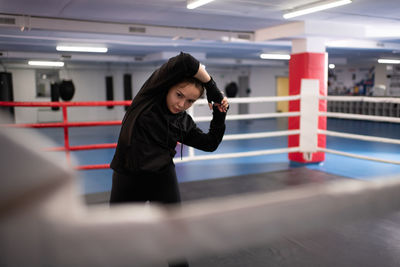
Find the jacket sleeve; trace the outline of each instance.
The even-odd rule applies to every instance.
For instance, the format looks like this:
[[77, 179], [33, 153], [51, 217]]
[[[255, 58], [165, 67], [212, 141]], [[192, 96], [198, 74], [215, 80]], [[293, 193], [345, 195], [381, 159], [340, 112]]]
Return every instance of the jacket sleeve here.
[[210, 123], [210, 127], [208, 133], [205, 133], [194, 124], [193, 121], [194, 126], [187, 134], [181, 142], [186, 145], [194, 147], [194, 148], [209, 152], [215, 151], [218, 147], [221, 142], [225, 132], [225, 121], [226, 113], [221, 112], [215, 107], [213, 107], [213, 118]]

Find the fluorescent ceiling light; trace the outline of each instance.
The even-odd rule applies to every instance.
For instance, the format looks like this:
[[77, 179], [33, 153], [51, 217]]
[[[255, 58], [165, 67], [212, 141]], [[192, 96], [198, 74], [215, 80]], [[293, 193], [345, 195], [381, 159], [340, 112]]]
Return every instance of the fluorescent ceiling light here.
[[193, 9], [206, 4], [211, 2], [215, 0], [187, 0], [187, 8], [189, 9]]
[[101, 53], [105, 53], [109, 50], [105, 47], [97, 47], [81, 46], [63, 45], [58, 45], [56, 48], [57, 51], [61, 51], [76, 52], [90, 52]]
[[390, 59], [378, 59], [378, 63], [385, 64], [400, 64], [400, 60]]
[[383, 27], [380, 25], [381, 26], [377, 26], [373, 25], [375, 26], [366, 26], [365, 29], [365, 37], [370, 38], [385, 38], [400, 37], [400, 30], [398, 26], [387, 26]]
[[293, 9], [293, 10], [283, 15], [283, 18], [287, 19], [307, 14], [317, 12], [323, 10], [340, 6], [352, 3], [352, 0], [336, 0], [332, 1], [322, 1], [314, 3], [315, 4], [308, 5]]
[[260, 54], [260, 58], [265, 59], [273, 59], [284, 60], [288, 60], [290, 59], [290, 55], [284, 54], [266, 54], [262, 53], [264, 54]]
[[35, 66], [40, 66], [57, 67], [62, 67], [64, 66], [64, 62], [56, 61], [28, 61], [28, 65]]
[[325, 42], [327, 47], [342, 48], [355, 48], [374, 49], [382, 49], [382, 45], [381, 43], [376, 41], [362, 40], [346, 39], [348, 40], [338, 40]]

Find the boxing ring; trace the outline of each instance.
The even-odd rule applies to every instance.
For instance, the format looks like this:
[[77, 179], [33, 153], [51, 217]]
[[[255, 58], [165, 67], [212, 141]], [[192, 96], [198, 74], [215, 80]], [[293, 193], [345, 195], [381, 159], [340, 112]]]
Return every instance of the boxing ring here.
[[[130, 105], [131, 101], [97, 101], [93, 102], [4, 102], [0, 102], [0, 106], [11, 107], [62, 107], [63, 122], [47, 123], [36, 123], [8, 124], [3, 126], [8, 127], [41, 128], [63, 128], [64, 132], [64, 146], [47, 148], [48, 151], [65, 151], [68, 159], [70, 156], [69, 151], [91, 150], [98, 149], [107, 149], [116, 147], [116, 143], [83, 145], [77, 146], [71, 146], [69, 138], [69, 127], [76, 127], [107, 126], [121, 125], [121, 121], [102, 121], [80, 122], [72, 122], [68, 121], [68, 108], [79, 107], [112, 106], [126, 106]], [[294, 152], [299, 150], [296, 148], [284, 148], [272, 150], [266, 150], [242, 153], [218, 154], [203, 156], [196, 156], [193, 148], [189, 148], [188, 156], [173, 160], [177, 163], [190, 161], [251, 156], [265, 155], [272, 154]], [[299, 134], [297, 129], [292, 131], [267, 132], [261, 133], [225, 135], [223, 140], [238, 140], [284, 136]], [[273, 118], [278, 118], [294, 116], [299, 116], [300, 112], [287, 112], [285, 113], [269, 113], [255, 114], [227, 115], [226, 120], [241, 120]], [[299, 100], [301, 96], [289, 96], [287, 97], [264, 97], [240, 98], [230, 99], [230, 103], [234, 104], [243, 103], [262, 103], [295, 100]], [[89, 170], [109, 168], [109, 164], [97, 164], [95, 165], [88, 165], [74, 166], [78, 170]], [[193, 107], [188, 112], [191, 114], [196, 122], [205, 122], [211, 120], [212, 116], [195, 117], [193, 113]], [[195, 102], [194, 106], [203, 106], [207, 105], [207, 101], [203, 99]]]
[[[58, 147], [47, 148], [48, 151], [65, 151], [68, 159], [70, 151], [90, 150], [101, 149], [111, 149], [116, 147], [116, 143], [83, 145], [75, 146], [70, 145], [68, 128], [74, 127], [109, 126], [120, 125], [122, 121], [106, 121], [72, 122], [68, 121], [68, 108], [79, 107], [112, 106], [126, 106], [130, 105], [130, 101], [96, 101], [92, 102], [0, 102], [0, 106], [11, 107], [62, 107], [63, 122], [49, 123], [37, 123], [9, 124], [3, 126], [10, 127], [47, 128], [53, 128], [58, 127], [64, 129], [64, 146]], [[294, 147], [233, 153], [204, 155], [195, 155], [195, 150], [190, 146], [187, 156], [174, 159], [175, 163], [181, 163], [191, 161], [256, 156], [296, 152], [300, 152], [300, 147]], [[381, 116], [376, 116], [356, 114], [350, 114], [334, 112], [318, 112], [318, 116], [324, 116], [330, 118], [334, 118], [358, 120], [366, 120], [380, 122], [400, 123], [400, 118]], [[300, 135], [300, 130], [288, 130], [286, 131], [280, 131], [240, 134], [228, 134], [224, 136], [223, 141], [241, 140], [296, 135]], [[400, 140], [396, 139], [369, 136], [336, 132], [318, 129], [318, 134], [337, 137], [393, 144], [400, 144]], [[231, 105], [238, 104], [261, 103], [274, 103], [282, 101], [286, 101], [301, 100], [300, 94], [293, 96], [233, 98], [229, 100]], [[227, 115], [226, 120], [247, 120], [273, 118], [278, 118], [299, 117], [301, 112], [284, 112], [280, 113], [267, 113], [249, 114]], [[382, 102], [400, 104], [400, 100], [396, 98], [387, 98], [344, 96], [320, 96], [319, 100], [356, 102], [354, 101], [377, 103]], [[400, 164], [400, 161], [394, 160], [386, 160], [372, 157], [368, 157], [339, 151], [323, 147], [318, 147], [314, 152], [324, 152], [343, 156], [394, 164]], [[103, 164], [75, 166], [79, 170], [103, 169], [109, 168], [109, 164]], [[211, 120], [212, 116], [195, 116], [193, 107], [187, 111], [193, 117], [196, 122], [207, 122]], [[207, 102], [204, 98], [195, 102], [194, 106], [206, 106]]]
[[[84, 170], [108, 168], [107, 164], [70, 167], [72, 163], [63, 164], [49, 153], [40, 153], [40, 147], [46, 147], [46, 141], [34, 136], [22, 136], [13, 133], [12, 127], [62, 127], [64, 131], [64, 146], [47, 149], [53, 151], [65, 151], [68, 155], [70, 151], [93, 149], [114, 148], [116, 144], [103, 144], [76, 146], [69, 146], [68, 127], [119, 125], [121, 121], [93, 122], [68, 122], [67, 107], [90, 106], [129, 105], [129, 101], [102, 101], [104, 102], [36, 103], [0, 102], [0, 106], [61, 106], [63, 111], [63, 122], [40, 124], [10, 124], [0, 127], [0, 139], [2, 163], [5, 186], [1, 186], [0, 231], [2, 248], [0, 256], [0, 263], [12, 266], [24, 265], [35, 266], [146, 266], [168, 259], [177, 259], [183, 257], [197, 257], [210, 253], [220, 253], [246, 246], [269, 242], [285, 237], [296, 236], [355, 221], [381, 217], [400, 210], [400, 178], [396, 177], [366, 181], [345, 180], [299, 187], [267, 193], [261, 193], [190, 202], [178, 207], [167, 207], [155, 205], [125, 205], [111, 209], [107, 207], [86, 207], [78, 197], [75, 170]], [[235, 153], [224, 153], [208, 155], [198, 155], [192, 150], [182, 159], [175, 159], [176, 163], [200, 160], [241, 157], [296, 152], [308, 153], [323, 152], [398, 165], [398, 160], [387, 160], [356, 155], [322, 147], [303, 146]], [[302, 135], [302, 130], [298, 130], [226, 135], [223, 142], [259, 138]], [[394, 144], [400, 144], [399, 140], [314, 129], [314, 134]], [[230, 103], [257, 103], [300, 100], [302, 95], [283, 97], [230, 98]], [[228, 115], [226, 120], [241, 120], [262, 118], [299, 117], [301, 112], [262, 114]], [[366, 115], [323, 112], [316, 110], [314, 115], [347, 119], [367, 119]], [[355, 101], [355, 97], [313, 97], [318, 101]], [[374, 121], [400, 122], [399, 118], [373, 117]], [[212, 117], [197, 117], [192, 113], [196, 122], [207, 121]], [[25, 168], [12, 168], [17, 157]], [[199, 100], [196, 105], [206, 105], [205, 100]], [[360, 101], [375, 101], [364, 98]], [[38, 144], [32, 147], [26, 143], [33, 144]]]

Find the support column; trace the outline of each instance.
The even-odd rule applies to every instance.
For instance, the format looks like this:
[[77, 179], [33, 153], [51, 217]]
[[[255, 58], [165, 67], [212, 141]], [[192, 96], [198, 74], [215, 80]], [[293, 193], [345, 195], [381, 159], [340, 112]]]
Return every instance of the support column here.
[[[320, 38], [308, 38], [304, 39], [294, 40], [292, 44], [292, 54], [289, 63], [289, 95], [297, 95], [301, 94], [301, 90], [319, 90], [319, 96], [327, 96], [327, 55], [325, 52], [325, 47], [324, 40]], [[289, 130], [300, 130], [300, 135], [293, 135], [288, 137], [288, 147], [300, 147], [300, 152], [289, 153], [289, 160], [302, 163], [313, 163], [325, 161], [325, 152], [316, 152], [316, 146], [326, 148], [326, 136], [323, 134], [317, 134], [317, 129], [326, 129], [326, 117], [320, 116], [317, 118], [303, 118], [302, 120], [298, 117], [289, 117], [288, 122], [288, 126]], [[307, 102], [301, 104], [300, 100], [289, 101], [289, 112], [299, 112], [301, 108], [309, 106]], [[326, 100], [318, 100], [318, 105], [314, 105], [322, 112], [326, 112], [327, 108]], [[308, 82], [306, 80], [316, 80], [317, 84]], [[310, 95], [309, 92], [303, 92], [302, 96], [305, 95]], [[303, 99], [303, 101], [309, 101], [310, 97]], [[319, 125], [309, 125], [315, 122]], [[314, 115], [318, 113], [316, 109]]]

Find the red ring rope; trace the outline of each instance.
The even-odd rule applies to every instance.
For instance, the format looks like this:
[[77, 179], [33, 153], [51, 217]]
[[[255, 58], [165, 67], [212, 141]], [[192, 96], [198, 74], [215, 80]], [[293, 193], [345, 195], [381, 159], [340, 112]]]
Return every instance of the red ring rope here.
[[[115, 148], [117, 143], [107, 144], [97, 144], [74, 146], [69, 146], [69, 133], [68, 131], [69, 127], [79, 127], [120, 125], [122, 121], [102, 121], [80, 122], [68, 122], [67, 109], [68, 107], [91, 106], [129, 106], [132, 102], [128, 100], [126, 101], [103, 101], [81, 102], [12, 102], [0, 101], [0, 106], [13, 107], [62, 107], [63, 122], [55, 123], [31, 123], [9, 124], [2, 124], [0, 126], [11, 127], [38, 128], [64, 128], [64, 147], [57, 147], [47, 148], [46, 151], [65, 151], [69, 163], [70, 161], [70, 151], [86, 150]], [[89, 165], [75, 166], [75, 170], [82, 170], [105, 169], [109, 168], [109, 164], [100, 164], [96, 165]]]

